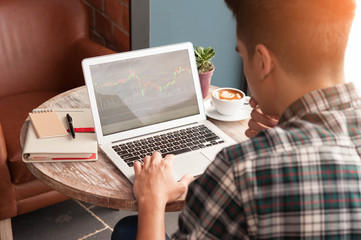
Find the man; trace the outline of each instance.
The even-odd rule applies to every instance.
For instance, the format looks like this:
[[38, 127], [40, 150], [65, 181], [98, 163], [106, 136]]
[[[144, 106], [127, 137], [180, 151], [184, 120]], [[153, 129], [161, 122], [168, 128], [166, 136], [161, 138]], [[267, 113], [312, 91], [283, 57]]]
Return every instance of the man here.
[[[225, 0], [237, 20], [237, 51], [243, 59], [244, 71], [253, 97], [252, 106], [255, 107], [247, 134], [251, 139], [225, 149], [220, 152], [204, 174], [192, 182], [189, 186], [185, 207], [179, 218], [179, 230], [173, 235], [173, 239], [256, 239], [283, 238], [296, 239], [302, 238], [319, 239], [327, 238], [348, 239], [361, 239], [361, 101], [352, 84], [345, 84], [343, 65], [348, 36], [354, 13], [355, 1], [349, 0]], [[176, 182], [171, 170], [173, 156], [162, 157], [158, 152], [144, 158], [144, 164], [135, 163], [134, 194], [138, 201], [139, 209], [137, 239], [164, 239], [164, 212], [166, 203], [174, 200], [187, 190], [187, 186], [193, 180], [189, 175]]]

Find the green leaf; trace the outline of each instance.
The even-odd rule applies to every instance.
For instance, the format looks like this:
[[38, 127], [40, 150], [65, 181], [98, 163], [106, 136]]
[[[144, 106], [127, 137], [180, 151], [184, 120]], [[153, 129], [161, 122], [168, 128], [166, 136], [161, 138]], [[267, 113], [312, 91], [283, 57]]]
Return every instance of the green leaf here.
[[215, 57], [215, 51], [210, 47], [205, 48], [201, 46], [197, 47], [198, 46], [194, 46], [194, 52], [195, 54], [198, 71], [200, 73], [209, 71], [213, 69], [213, 64], [211, 60], [212, 59]]

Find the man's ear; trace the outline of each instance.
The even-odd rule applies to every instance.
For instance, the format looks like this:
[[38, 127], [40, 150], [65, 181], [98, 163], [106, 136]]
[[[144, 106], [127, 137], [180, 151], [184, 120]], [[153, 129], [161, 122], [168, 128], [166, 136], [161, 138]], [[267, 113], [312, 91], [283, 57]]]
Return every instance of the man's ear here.
[[273, 59], [271, 54], [268, 48], [262, 44], [258, 44], [255, 48], [256, 64], [260, 64], [258, 65], [259, 69], [259, 76], [262, 80], [268, 77], [269, 75], [273, 70], [274, 65], [273, 64]]

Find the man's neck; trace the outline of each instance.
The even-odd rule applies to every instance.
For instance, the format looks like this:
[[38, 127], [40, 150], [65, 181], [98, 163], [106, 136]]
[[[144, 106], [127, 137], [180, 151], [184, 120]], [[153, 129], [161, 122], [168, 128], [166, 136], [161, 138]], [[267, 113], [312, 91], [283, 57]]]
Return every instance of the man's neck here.
[[[301, 77], [303, 78], [286, 75], [281, 76], [277, 82], [277, 87], [279, 90], [278, 98], [277, 100], [279, 104], [277, 110], [278, 115], [281, 116], [286, 109], [294, 102], [300, 98], [313, 91], [330, 87], [345, 83], [345, 80], [343, 71], [341, 71], [337, 74], [322, 74], [314, 75], [311, 77]], [[289, 90], [292, 89], [292, 91]]]

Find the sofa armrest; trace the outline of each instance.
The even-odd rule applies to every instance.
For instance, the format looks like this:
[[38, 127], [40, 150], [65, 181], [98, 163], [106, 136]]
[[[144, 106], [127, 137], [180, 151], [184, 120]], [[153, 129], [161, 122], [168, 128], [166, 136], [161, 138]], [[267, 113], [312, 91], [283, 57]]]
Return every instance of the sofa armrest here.
[[103, 46], [98, 44], [91, 40], [87, 38], [82, 38], [74, 42], [72, 46], [73, 54], [76, 58], [76, 60], [83, 60], [84, 58], [98, 56], [110, 54], [115, 53], [115, 52]]
[[15, 191], [14, 186], [11, 180], [11, 177], [7, 163], [8, 154], [7, 153], [6, 144], [1, 124], [0, 122], [0, 191], [2, 196], [0, 199], [0, 220], [6, 219], [15, 216], [17, 211], [16, 206], [16, 202]]
[[65, 57], [66, 61], [66, 69], [63, 73], [64, 75], [63, 77], [64, 81], [62, 84], [62, 91], [66, 90], [83, 85], [85, 84], [81, 66], [81, 61], [85, 58], [115, 53], [115, 52], [105, 47], [98, 44], [87, 38], [81, 38], [74, 42], [70, 47], [67, 52]]

